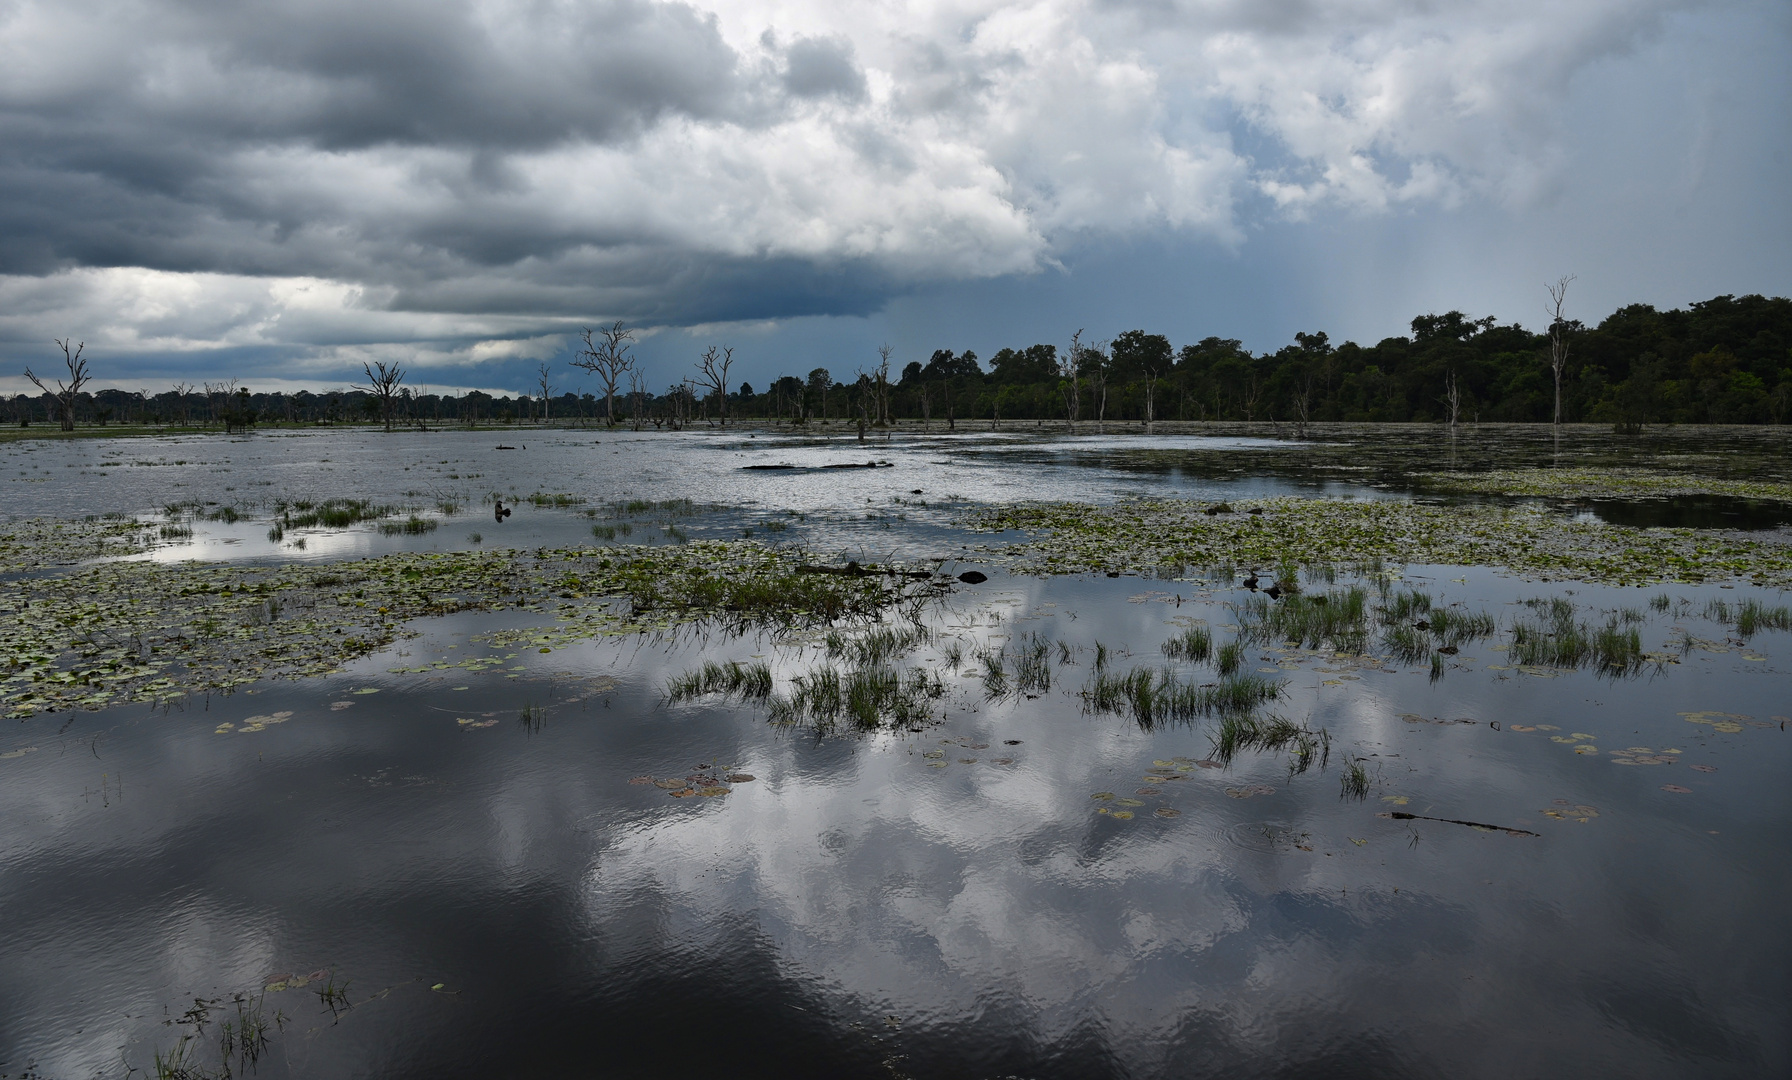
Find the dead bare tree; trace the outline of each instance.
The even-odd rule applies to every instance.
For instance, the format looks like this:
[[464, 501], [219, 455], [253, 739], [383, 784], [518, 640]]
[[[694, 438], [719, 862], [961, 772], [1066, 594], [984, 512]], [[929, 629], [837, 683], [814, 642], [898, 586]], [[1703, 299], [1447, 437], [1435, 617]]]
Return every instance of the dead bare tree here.
[[538, 382], [542, 392], [542, 420], [544, 424], [549, 419], [549, 402], [552, 388], [550, 382], [550, 364], [543, 362], [538, 365]]
[[1080, 327], [1073, 335], [1069, 350], [1058, 359], [1058, 373], [1067, 414], [1068, 429], [1073, 435], [1080, 410], [1081, 385], [1080, 366], [1084, 349], [1080, 340], [1083, 331]]
[[1558, 430], [1562, 421], [1562, 382], [1569, 350], [1569, 343], [1567, 338], [1568, 324], [1563, 315], [1565, 307], [1565, 297], [1569, 285], [1574, 279], [1574, 275], [1562, 276], [1556, 283], [1544, 285], [1552, 301], [1545, 309], [1552, 319], [1549, 334], [1550, 363], [1554, 378], [1554, 425]]
[[1112, 363], [1107, 351], [1107, 342], [1103, 341], [1086, 348], [1084, 368], [1090, 373], [1090, 389], [1097, 402], [1098, 434], [1105, 434], [1105, 407], [1108, 396], [1109, 378], [1112, 368]]
[[1461, 392], [1455, 371], [1451, 370], [1447, 373], [1444, 400], [1447, 409], [1449, 432], [1454, 439], [1458, 422], [1461, 404]]
[[724, 427], [727, 422], [727, 389], [733, 349], [729, 346], [709, 346], [699, 358], [697, 384], [713, 392], [719, 397], [721, 422]]
[[857, 430], [858, 440], [861, 444], [865, 442], [866, 429], [874, 411], [878, 406], [877, 390], [873, 377], [860, 370], [857, 375], [852, 391], [852, 403], [857, 415]]
[[923, 415], [923, 432], [930, 431], [932, 395], [931, 383], [923, 380], [919, 384], [917, 390], [919, 404]]
[[1157, 369], [1150, 367], [1146, 367], [1144, 385], [1145, 394], [1144, 399], [1144, 425], [1145, 433], [1150, 434], [1155, 417], [1154, 404], [1155, 392], [1158, 375]]
[[879, 427], [887, 427], [891, 421], [889, 406], [889, 373], [891, 358], [894, 351], [893, 347], [886, 343], [877, 347], [880, 360], [875, 376], [876, 384], [877, 417], [876, 422]]
[[66, 383], [61, 378], [53, 378], [57, 388], [53, 391], [27, 367], [24, 376], [55, 402], [60, 414], [59, 418], [61, 430], [67, 432], [74, 430], [74, 406], [81, 389], [91, 378], [83, 356], [84, 342], [71, 346], [68, 340], [53, 339], [64, 353], [68, 372], [68, 379]]
[[392, 406], [405, 373], [395, 362], [389, 367], [384, 361], [375, 361], [370, 364], [364, 361], [364, 369], [367, 379], [367, 384], [351, 384], [353, 388], [371, 394], [378, 400], [381, 416], [387, 431], [392, 431]]
[[626, 374], [632, 376], [636, 362], [629, 351], [634, 338], [634, 332], [626, 328], [621, 320], [599, 329], [595, 341], [591, 329], [582, 330], [584, 346], [570, 364], [596, 375], [605, 387], [606, 413], [606, 425], [614, 426], [613, 400], [616, 388]]
[[1296, 392], [1293, 396], [1291, 403], [1295, 421], [1296, 435], [1298, 439], [1305, 440], [1310, 419], [1313, 379], [1312, 372], [1308, 371], [1303, 373], [1296, 385]]
[[194, 387], [191, 383], [183, 382], [178, 382], [172, 385], [172, 392], [175, 396], [177, 405], [180, 411], [181, 423], [189, 423], [188, 396]]
[[[645, 382], [643, 376], [637, 371], [633, 369], [631, 360], [631, 366], [627, 373], [629, 379], [631, 404], [630, 409], [630, 420], [632, 429], [637, 432], [643, 430], [643, 400], [645, 392]], [[609, 413], [610, 417], [613, 423], [613, 413]]]

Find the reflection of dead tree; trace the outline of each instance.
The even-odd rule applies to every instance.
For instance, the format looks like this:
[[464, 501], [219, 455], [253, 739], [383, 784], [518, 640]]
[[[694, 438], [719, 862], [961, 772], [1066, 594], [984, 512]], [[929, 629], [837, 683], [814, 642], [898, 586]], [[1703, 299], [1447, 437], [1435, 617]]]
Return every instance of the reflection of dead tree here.
[[727, 389], [733, 349], [728, 346], [710, 346], [699, 358], [697, 384], [716, 394], [720, 403], [719, 407], [722, 426], [727, 424]]
[[378, 401], [382, 419], [388, 432], [392, 430], [392, 406], [405, 373], [396, 363], [390, 366], [381, 361], [375, 361], [370, 364], [364, 362], [364, 371], [368, 380], [366, 384], [352, 384], [353, 388], [373, 395]]
[[1552, 301], [1546, 310], [1551, 316], [1549, 336], [1550, 363], [1554, 378], [1554, 425], [1559, 428], [1562, 421], [1562, 381], [1569, 350], [1567, 337], [1568, 325], [1563, 316], [1567, 287], [1575, 278], [1570, 275], [1562, 277], [1556, 282], [1545, 286]]
[[923, 417], [923, 432], [930, 430], [931, 408], [932, 395], [930, 383], [922, 380], [918, 387], [918, 398]]
[[[640, 392], [633, 375], [635, 362], [629, 351], [635, 333], [625, 328], [625, 323], [618, 321], [608, 327], [600, 328], [597, 334], [599, 340], [594, 341], [592, 331], [586, 328], [582, 333], [584, 346], [571, 364], [596, 375], [605, 387], [606, 423], [612, 427], [615, 421], [613, 403], [616, 388], [625, 374], [630, 375], [630, 385], [638, 399]], [[640, 412], [637, 404], [634, 414]]]
[[67, 340], [54, 339], [64, 353], [69, 377], [66, 383], [60, 378], [54, 379], [57, 388], [53, 391], [27, 367], [25, 376], [57, 405], [61, 430], [66, 432], [74, 430], [74, 410], [76, 398], [82, 387], [91, 379], [83, 356], [84, 342], [71, 347]]

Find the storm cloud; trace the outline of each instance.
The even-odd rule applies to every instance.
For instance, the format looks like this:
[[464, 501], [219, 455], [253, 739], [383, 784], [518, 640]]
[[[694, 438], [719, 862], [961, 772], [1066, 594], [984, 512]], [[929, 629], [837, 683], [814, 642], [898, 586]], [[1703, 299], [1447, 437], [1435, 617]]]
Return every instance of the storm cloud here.
[[0, 342], [31, 342], [77, 318], [113, 350], [310, 349], [415, 345], [471, 358], [479, 341], [538, 339], [608, 317], [662, 327], [876, 313], [897, 297], [953, 285], [1057, 272], [1087, 247], [1152, 237], [1234, 254], [1262, 227], [1319, 218], [1544, 205], [1568, 182], [1563, 102], [1584, 73], [1660, 38], [1689, 1], [1411, 0], [1042, 0], [1032, 3], [667, 3], [650, 0], [16, 0], [0, 6], [0, 303]]

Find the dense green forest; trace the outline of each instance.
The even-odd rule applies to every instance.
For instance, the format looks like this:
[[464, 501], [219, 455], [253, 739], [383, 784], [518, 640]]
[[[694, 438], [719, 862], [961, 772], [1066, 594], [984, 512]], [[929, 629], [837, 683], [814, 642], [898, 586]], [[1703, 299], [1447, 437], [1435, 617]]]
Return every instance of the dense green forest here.
[[[1551, 422], [1558, 390], [1552, 355], [1563, 355], [1560, 384], [1562, 421], [1609, 423], [1621, 428], [1670, 423], [1783, 423], [1792, 417], [1792, 299], [1727, 295], [1666, 312], [1641, 304], [1621, 308], [1592, 328], [1570, 320], [1539, 332], [1453, 311], [1413, 318], [1410, 334], [1368, 345], [1332, 342], [1325, 332], [1297, 333], [1294, 342], [1272, 353], [1254, 354], [1236, 340], [1211, 337], [1178, 347], [1164, 336], [1134, 329], [1107, 339], [1003, 348], [985, 361], [970, 351], [937, 350], [925, 362], [848, 364], [779, 377], [761, 391], [746, 383], [724, 389], [681, 378], [662, 393], [648, 392], [638, 379], [613, 397], [617, 419], [638, 426], [675, 427], [727, 417], [876, 424], [920, 418], [955, 427], [960, 421], [1271, 421], [1292, 426], [1331, 421], [1434, 422], [1476, 422]], [[324, 394], [259, 394], [233, 380], [154, 394], [109, 390], [79, 395], [75, 418], [87, 423], [132, 422], [216, 424], [364, 422], [379, 416], [379, 401], [353, 388]], [[405, 423], [597, 421], [606, 416], [606, 398], [587, 392], [544, 397], [418, 394], [406, 387], [392, 404], [395, 420]], [[52, 420], [57, 414], [48, 397], [20, 394], [8, 403], [15, 421]]]

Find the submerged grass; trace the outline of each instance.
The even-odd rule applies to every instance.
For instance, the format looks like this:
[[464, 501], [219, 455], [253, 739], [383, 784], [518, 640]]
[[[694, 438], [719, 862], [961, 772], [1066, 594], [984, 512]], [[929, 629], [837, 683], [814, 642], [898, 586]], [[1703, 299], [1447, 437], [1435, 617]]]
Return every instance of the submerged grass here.
[[1081, 692], [1086, 711], [1127, 716], [1147, 730], [1172, 722], [1186, 722], [1202, 716], [1244, 715], [1281, 695], [1284, 683], [1254, 674], [1232, 675], [1210, 684], [1185, 683], [1170, 669], [1155, 670], [1141, 666], [1124, 673], [1097, 672]]
[[718, 662], [708, 661], [699, 668], [674, 677], [667, 684], [664, 697], [668, 703], [675, 704], [717, 694], [742, 700], [763, 702], [771, 696], [774, 688], [774, 678], [769, 666], [764, 663]]
[[1634, 627], [1625, 627], [1615, 614], [1597, 628], [1576, 620], [1573, 603], [1559, 597], [1546, 600], [1532, 600], [1525, 603], [1545, 617], [1536, 622], [1521, 620], [1514, 624], [1509, 656], [1516, 664], [1570, 669], [1591, 666], [1600, 674], [1614, 677], [1635, 674], [1643, 667], [1645, 660], [1640, 634]]
[[769, 696], [769, 717], [775, 723], [792, 724], [806, 721], [827, 729], [844, 722], [860, 730], [872, 730], [885, 725], [914, 728], [931, 718], [931, 704], [945, 695], [945, 685], [936, 673], [920, 669], [899, 670], [886, 664], [843, 671], [829, 665], [823, 665], [793, 679], [790, 694]]
[[1249, 596], [1239, 608], [1240, 638], [1258, 643], [1294, 642], [1313, 648], [1324, 648], [1360, 653], [1366, 648], [1368, 632], [1368, 591], [1359, 585], [1320, 593], [1285, 596], [1277, 602], [1261, 595]]
[[861, 634], [851, 635], [839, 630], [830, 631], [824, 639], [829, 658], [844, 658], [856, 666], [872, 666], [886, 663], [932, 641], [933, 633], [927, 626], [917, 623], [907, 623], [896, 626], [877, 626]]
[[1199, 626], [1189, 628], [1162, 644], [1161, 649], [1165, 656], [1174, 660], [1181, 660], [1198, 663], [1207, 661], [1212, 655], [1212, 639], [1208, 628]]
[[1261, 717], [1248, 713], [1229, 713], [1221, 717], [1216, 730], [1211, 737], [1212, 757], [1223, 764], [1229, 764], [1237, 754], [1247, 751], [1288, 751], [1290, 755], [1289, 772], [1294, 775], [1306, 772], [1316, 761], [1322, 770], [1329, 761], [1331, 739], [1328, 731], [1322, 728], [1317, 731], [1279, 715]]

